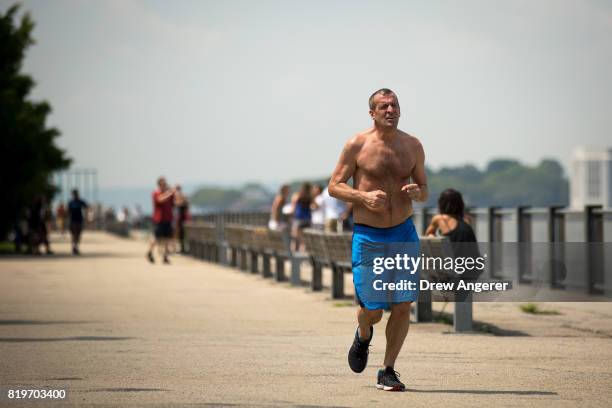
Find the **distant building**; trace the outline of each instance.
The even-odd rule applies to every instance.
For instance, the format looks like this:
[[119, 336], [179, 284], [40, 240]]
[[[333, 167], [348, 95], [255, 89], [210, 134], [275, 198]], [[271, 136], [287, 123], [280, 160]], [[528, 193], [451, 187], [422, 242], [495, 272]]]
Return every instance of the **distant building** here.
[[602, 149], [591, 149], [583, 147], [578, 147], [574, 149], [571, 166], [572, 170], [570, 174], [570, 206], [573, 208], [582, 208], [586, 205], [602, 205], [603, 207], [612, 208], [612, 148]]

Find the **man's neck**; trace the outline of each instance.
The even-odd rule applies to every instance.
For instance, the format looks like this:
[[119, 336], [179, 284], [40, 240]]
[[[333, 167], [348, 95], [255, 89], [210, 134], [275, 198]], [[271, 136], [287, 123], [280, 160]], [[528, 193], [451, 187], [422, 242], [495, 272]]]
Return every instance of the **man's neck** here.
[[397, 128], [393, 127], [381, 127], [374, 125], [374, 132], [377, 138], [378, 138], [383, 141], [388, 141], [393, 140], [396, 136], [398, 131]]

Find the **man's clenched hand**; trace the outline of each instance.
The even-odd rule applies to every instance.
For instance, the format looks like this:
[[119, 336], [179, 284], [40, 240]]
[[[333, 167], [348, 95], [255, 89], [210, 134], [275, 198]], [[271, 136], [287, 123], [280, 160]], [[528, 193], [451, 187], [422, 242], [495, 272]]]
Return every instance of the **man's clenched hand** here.
[[406, 192], [411, 200], [420, 200], [421, 194], [421, 190], [420, 185], [412, 183], [414, 184], [409, 184], [405, 185], [400, 189], [405, 192]]
[[384, 210], [387, 204], [387, 195], [384, 191], [380, 190], [373, 191], [364, 193], [362, 199], [363, 205], [367, 208], [372, 211], [379, 212]]

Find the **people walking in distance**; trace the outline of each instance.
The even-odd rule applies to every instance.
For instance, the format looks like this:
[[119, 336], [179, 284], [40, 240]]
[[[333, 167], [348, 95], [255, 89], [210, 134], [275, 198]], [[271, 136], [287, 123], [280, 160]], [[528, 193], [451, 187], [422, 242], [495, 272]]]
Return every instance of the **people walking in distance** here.
[[173, 212], [175, 188], [169, 188], [165, 177], [159, 177], [157, 182], [158, 188], [152, 193], [153, 209], [153, 215], [152, 219], [154, 226], [154, 236], [150, 243], [149, 249], [147, 253], [147, 259], [152, 263], [156, 262], [153, 253], [153, 249], [157, 246], [162, 255], [164, 264], [169, 264], [169, 241], [173, 238], [172, 230]]
[[325, 218], [324, 202], [324, 198], [322, 194], [324, 188], [319, 184], [314, 184], [312, 191], [312, 195], [313, 197], [311, 207], [311, 214], [312, 228], [323, 231], [324, 229]]
[[271, 209], [270, 219], [268, 223], [268, 228], [271, 230], [277, 230], [275, 231], [285, 230], [287, 227], [286, 217], [284, 213], [283, 214], [283, 209], [288, 202], [289, 191], [289, 186], [285, 184], [280, 187], [273, 201]]
[[185, 231], [184, 226], [185, 222], [189, 220], [189, 203], [187, 197], [183, 193], [180, 185], [177, 185], [175, 194], [174, 199], [174, 205], [177, 209], [176, 234], [176, 239], [179, 243], [180, 253], [186, 253], [185, 246]]
[[84, 212], [88, 209], [88, 204], [80, 198], [78, 189], [72, 189], [72, 198], [68, 205], [68, 211], [69, 215], [72, 250], [73, 255], [80, 255], [79, 247], [85, 219]]
[[[373, 126], [349, 139], [345, 145], [329, 183], [329, 195], [353, 204], [354, 229], [352, 244], [352, 269], [356, 296], [360, 305], [357, 315], [358, 327], [348, 354], [349, 367], [355, 372], [360, 373], [365, 369], [374, 332], [373, 326], [382, 319], [383, 310], [391, 310], [386, 329], [386, 348], [382, 367], [378, 372], [376, 385], [378, 389], [390, 391], [403, 391], [405, 387], [394, 368], [397, 358], [408, 333], [411, 303], [418, 298], [418, 289], [395, 294], [391, 302], [382, 302], [372, 298], [366, 286], [368, 271], [364, 251], [373, 244], [408, 243], [405, 255], [418, 256], [418, 236], [412, 220], [413, 210], [412, 201], [427, 201], [427, 185], [424, 161], [425, 157], [423, 147], [417, 138], [397, 128], [400, 115], [400, 108], [397, 96], [393, 91], [383, 88], [373, 93], [369, 99], [369, 113], [373, 121]], [[353, 178], [353, 186], [346, 183]], [[418, 270], [414, 277], [418, 280]]]
[[117, 221], [121, 223], [126, 223], [130, 224], [131, 222], [131, 216], [129, 208], [125, 206], [117, 213], [116, 218], [117, 216]]
[[144, 226], [144, 217], [142, 208], [138, 203], [135, 207], [134, 214], [134, 227], [137, 229], [142, 229]]
[[40, 254], [39, 245], [44, 244], [46, 254], [53, 254], [48, 237], [48, 228], [50, 212], [47, 203], [46, 197], [43, 195], [38, 195], [29, 210], [28, 222], [29, 252], [33, 254]]
[[48, 201], [46, 197], [43, 197], [43, 210], [44, 232], [44, 240], [48, 248], [49, 244], [49, 235], [53, 228], [54, 215], [53, 213], [52, 204]]
[[65, 232], [66, 212], [66, 208], [63, 202], [60, 202], [56, 210], [56, 228], [60, 233], [63, 236]]
[[297, 251], [301, 250], [303, 239], [303, 230], [311, 226], [311, 220], [312, 216], [311, 211], [312, 200], [311, 193], [312, 188], [310, 183], [305, 182], [301, 186], [299, 191], [295, 193], [292, 198], [293, 218], [293, 228], [295, 243], [295, 250]]

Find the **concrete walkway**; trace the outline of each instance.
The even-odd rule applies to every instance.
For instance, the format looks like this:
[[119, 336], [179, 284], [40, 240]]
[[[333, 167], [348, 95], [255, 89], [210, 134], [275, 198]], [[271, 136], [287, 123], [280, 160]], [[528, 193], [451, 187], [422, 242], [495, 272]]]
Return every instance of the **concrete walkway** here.
[[[561, 312], [557, 316], [526, 315], [514, 304], [475, 304], [475, 319], [488, 323], [498, 335], [486, 333], [456, 335], [449, 333], [451, 327], [441, 324], [414, 324], [396, 367], [409, 390], [404, 393], [387, 393], [375, 389], [375, 375], [384, 350], [384, 325], [377, 325], [368, 369], [358, 376], [349, 370], [345, 357], [355, 329], [355, 308], [328, 299], [327, 293], [312, 294], [305, 288], [293, 288], [231, 269], [175, 255], [171, 265], [149, 265], [144, 258], [145, 246], [143, 241], [119, 239], [102, 233], [86, 232], [81, 257], [68, 256], [68, 242], [55, 237], [53, 257], [0, 257], [0, 387], [68, 387], [69, 400], [59, 403], [44, 402], [35, 406], [309, 406], [547, 406], [610, 406], [612, 399], [612, 303], [541, 305]], [[0, 406], [27, 406], [22, 402], [10, 403], [0, 399]]]

